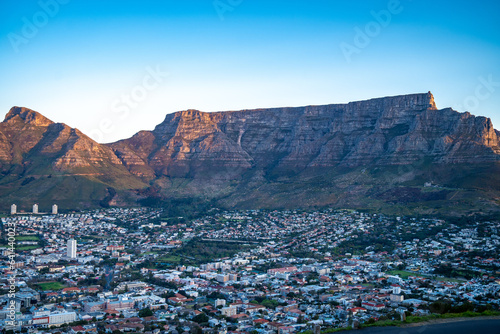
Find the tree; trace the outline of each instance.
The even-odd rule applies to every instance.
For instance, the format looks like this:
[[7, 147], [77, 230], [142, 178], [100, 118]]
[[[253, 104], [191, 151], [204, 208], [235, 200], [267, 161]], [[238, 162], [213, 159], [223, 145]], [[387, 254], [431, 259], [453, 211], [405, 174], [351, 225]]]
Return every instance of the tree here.
[[429, 308], [432, 313], [437, 313], [441, 314], [448, 313], [449, 309], [450, 311], [451, 306], [449, 303], [442, 301], [437, 301], [430, 304]]
[[277, 307], [279, 303], [275, 300], [272, 300], [266, 299], [261, 302], [261, 305], [265, 306], [267, 308], [271, 308], [273, 309]]
[[41, 268], [39, 272], [39, 273], [43, 275], [44, 274], [45, 274], [49, 273], [49, 268], [47, 267], [43, 267], [45, 268]]
[[195, 322], [200, 324], [203, 323], [207, 323], [209, 321], [209, 317], [204, 313], [200, 313], [192, 319]]
[[148, 317], [153, 315], [152, 309], [151, 311], [149, 308], [144, 308], [140, 310], [138, 314], [140, 318], [144, 317]]
[[197, 326], [193, 326], [193, 328], [191, 328], [191, 333], [194, 334], [202, 334], [203, 332], [201, 328], [202, 327]]

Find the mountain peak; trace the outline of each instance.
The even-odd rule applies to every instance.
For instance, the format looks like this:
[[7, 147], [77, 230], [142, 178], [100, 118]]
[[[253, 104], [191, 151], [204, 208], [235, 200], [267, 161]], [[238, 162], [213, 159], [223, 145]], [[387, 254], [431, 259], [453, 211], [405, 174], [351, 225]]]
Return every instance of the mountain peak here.
[[10, 109], [5, 118], [3, 122], [8, 122], [11, 120], [16, 119], [16, 116], [21, 119], [25, 123], [26, 123], [38, 126], [47, 126], [54, 123], [54, 122], [37, 112], [28, 108], [15, 106]]

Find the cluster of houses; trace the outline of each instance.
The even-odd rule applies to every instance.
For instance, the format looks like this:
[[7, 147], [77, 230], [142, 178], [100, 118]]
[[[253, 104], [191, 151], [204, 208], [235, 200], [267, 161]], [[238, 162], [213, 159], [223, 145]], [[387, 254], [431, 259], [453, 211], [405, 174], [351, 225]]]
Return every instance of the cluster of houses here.
[[[14, 270], [9, 265], [9, 247], [0, 248], [0, 268], [5, 278], [0, 284], [0, 326], [6, 326], [13, 304], [18, 329], [25, 328], [33, 332], [48, 332], [63, 331], [72, 333], [99, 332], [192, 333], [205, 332], [294, 333], [316, 328], [345, 327], [356, 321], [363, 323], [370, 320], [399, 319], [407, 314], [428, 315], [432, 304], [443, 300], [452, 305], [470, 304], [498, 308], [500, 288], [498, 250], [498, 222], [477, 222], [459, 226], [438, 219], [392, 218], [355, 212], [329, 210], [314, 212], [284, 211], [235, 211], [217, 212], [188, 222], [172, 224], [162, 218], [162, 210], [131, 208], [51, 215], [15, 215], [2, 218], [2, 224], [16, 223], [18, 236]], [[247, 242], [245, 250], [228, 257], [197, 264], [165, 266], [162, 258], [194, 239]], [[386, 242], [385, 246], [365, 245], [348, 253], [339, 250], [382, 231]], [[443, 277], [435, 271], [443, 266], [467, 269], [472, 277]], [[67, 255], [73, 238], [78, 244], [75, 258]], [[15, 278], [16, 292], [14, 296], [8, 294], [10, 276]]]

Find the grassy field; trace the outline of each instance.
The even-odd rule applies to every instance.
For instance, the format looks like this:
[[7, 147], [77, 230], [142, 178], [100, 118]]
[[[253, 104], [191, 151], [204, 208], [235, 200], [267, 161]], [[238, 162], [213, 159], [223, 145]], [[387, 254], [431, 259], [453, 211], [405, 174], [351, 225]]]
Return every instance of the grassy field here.
[[413, 272], [401, 270], [392, 270], [387, 272], [389, 273], [387, 274], [393, 275], [397, 275], [403, 279], [407, 279], [410, 276], [421, 276], [422, 278], [422, 275], [419, 275]]
[[[30, 235], [19, 235], [15, 237], [17, 242], [30, 241], [36, 242], [40, 241], [40, 238], [38, 236]], [[17, 248], [16, 249], [20, 251], [27, 251], [39, 248], [41, 247], [38, 245], [19, 245], [15, 247]]]
[[51, 290], [60, 290], [66, 287], [66, 286], [58, 282], [45, 282], [43, 283], [38, 283], [37, 286], [41, 288], [40, 289], [44, 291]]
[[16, 250], [23, 251], [27, 251], [35, 249], [40, 248], [39, 246], [31, 245], [27, 246], [24, 246], [16, 247]]
[[156, 262], [160, 263], [179, 264], [181, 263], [182, 257], [174, 255], [168, 255], [166, 256], [160, 257], [156, 259]]
[[410, 276], [422, 277], [431, 279], [433, 280], [451, 282], [463, 282], [464, 280], [454, 278], [444, 277], [432, 277], [428, 275], [417, 274], [417, 273], [409, 271], [401, 270], [392, 270], [387, 272], [391, 275], [397, 275], [403, 279], [407, 279]]
[[17, 241], [38, 241], [40, 240], [38, 236], [37, 236], [20, 235], [15, 237]]
[[439, 281], [452, 282], [458, 283], [462, 283], [466, 281], [464, 279], [460, 279], [445, 277], [433, 277], [432, 279]]
[[144, 255], [158, 254], [158, 252], [154, 251], [149, 251], [141, 254]]

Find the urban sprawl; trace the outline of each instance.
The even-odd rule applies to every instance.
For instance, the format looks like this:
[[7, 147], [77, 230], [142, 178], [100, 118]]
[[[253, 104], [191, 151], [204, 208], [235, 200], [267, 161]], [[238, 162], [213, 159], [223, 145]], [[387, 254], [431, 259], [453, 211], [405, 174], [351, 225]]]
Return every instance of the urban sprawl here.
[[404, 320], [410, 316], [424, 316], [460, 311], [481, 312], [498, 310], [500, 286], [498, 250], [500, 241], [498, 222], [470, 219], [452, 221], [426, 218], [392, 217], [345, 210], [301, 211], [230, 211], [212, 210], [199, 218], [167, 217], [162, 210], [145, 208], [107, 209], [76, 213], [57, 213], [57, 206], [53, 206], [50, 214], [38, 214], [38, 206], [30, 213], [18, 213], [16, 207], [11, 208], [11, 215], [2, 216], [0, 269], [3, 273], [0, 283], [0, 329], [36, 333], [218, 333], [296, 333], [370, 324], [386, 320]]

